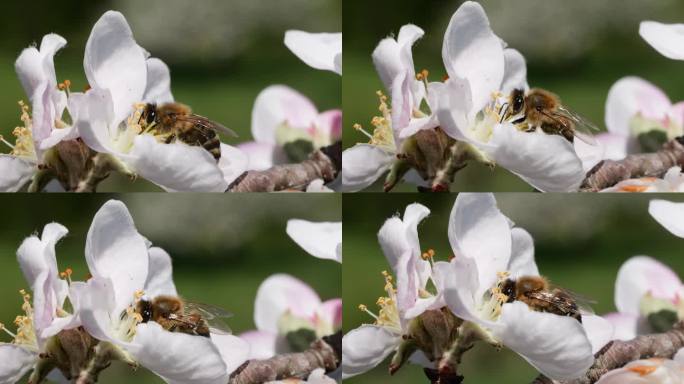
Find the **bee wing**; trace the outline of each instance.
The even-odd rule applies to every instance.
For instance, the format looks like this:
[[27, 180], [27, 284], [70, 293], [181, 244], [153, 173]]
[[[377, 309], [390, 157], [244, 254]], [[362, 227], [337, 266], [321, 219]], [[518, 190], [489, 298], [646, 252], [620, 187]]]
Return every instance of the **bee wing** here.
[[573, 296], [566, 295], [565, 290], [561, 295], [557, 292], [541, 291], [532, 291], [525, 294], [530, 298], [546, 302], [563, 313], [589, 313], [584, 310], [584, 308], [580, 307]]
[[211, 305], [185, 301], [185, 313], [196, 313], [201, 315], [213, 333], [222, 334], [231, 334], [232, 332], [230, 326], [222, 319], [233, 317], [232, 313], [222, 308]]
[[600, 130], [598, 127], [577, 113], [561, 105], [554, 114], [569, 119], [573, 122], [573, 135], [579, 139], [590, 145], [598, 145], [592, 133]]
[[220, 124], [200, 115], [191, 114], [189, 115], [178, 115], [176, 119], [189, 122], [199, 129], [208, 129], [217, 131], [233, 137], [239, 136], [232, 130]]
[[587, 297], [567, 289], [551, 285], [552, 289], [557, 291], [570, 298], [574, 301], [581, 313], [586, 314], [594, 314], [594, 310], [591, 306], [597, 303], [596, 301]]

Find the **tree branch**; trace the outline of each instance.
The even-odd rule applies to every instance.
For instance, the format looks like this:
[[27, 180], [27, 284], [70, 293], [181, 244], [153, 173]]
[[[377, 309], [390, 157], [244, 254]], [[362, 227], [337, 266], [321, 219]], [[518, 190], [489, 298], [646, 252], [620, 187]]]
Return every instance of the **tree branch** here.
[[661, 178], [670, 168], [675, 166], [684, 167], [684, 137], [680, 137], [665, 143], [660, 151], [653, 153], [649, 153], [629, 155], [625, 159], [617, 161], [609, 160], [602, 161], [589, 171], [579, 190], [586, 192], [596, 192], [611, 187], [624, 180], [643, 177], [656, 177]]
[[226, 192], [269, 192], [289, 190], [304, 191], [311, 182], [317, 179], [321, 179], [326, 183], [333, 181], [342, 168], [341, 162], [341, 141], [313, 152], [308, 160], [295, 164], [277, 165], [267, 170], [261, 171], [248, 171], [231, 184]]
[[333, 335], [323, 338], [312, 343], [309, 349], [303, 352], [278, 355], [266, 360], [251, 360], [233, 373], [228, 384], [254, 384], [290, 378], [306, 379], [314, 370], [321, 368], [328, 372], [336, 370], [340, 365], [342, 357], [342, 332], [339, 331]]
[[599, 380], [601, 376], [614, 369], [620, 368], [630, 362], [642, 359], [657, 357], [671, 359], [679, 349], [684, 347], [684, 322], [680, 322], [671, 330], [664, 333], [645, 335], [639, 336], [632, 340], [628, 341], [612, 341], [595, 354], [596, 359], [593, 365], [582, 378], [566, 381], [554, 381], [542, 375], [535, 379], [531, 384], [592, 384]]

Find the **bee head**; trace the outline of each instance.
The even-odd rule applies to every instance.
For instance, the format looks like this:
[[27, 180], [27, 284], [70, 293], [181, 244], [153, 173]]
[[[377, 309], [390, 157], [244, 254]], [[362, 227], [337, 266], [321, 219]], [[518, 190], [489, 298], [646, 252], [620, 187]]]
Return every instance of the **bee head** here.
[[511, 106], [512, 110], [510, 114], [515, 115], [522, 111], [525, 101], [524, 91], [520, 89], [517, 89], [512, 92], [511, 97]]
[[146, 323], [150, 321], [152, 318], [152, 314], [153, 310], [151, 301], [141, 300], [138, 304], [137, 312], [141, 315], [142, 319], [142, 323]]
[[141, 119], [145, 119], [144, 120], [148, 126], [149, 125], [156, 121], [157, 114], [156, 109], [157, 111], [156, 104], [151, 103], [147, 103], [145, 107], [143, 112], [141, 115]]
[[507, 279], [501, 283], [500, 287], [502, 294], [503, 294], [508, 297], [507, 303], [509, 303], [513, 302], [516, 296], [515, 292], [516, 282], [511, 279]]

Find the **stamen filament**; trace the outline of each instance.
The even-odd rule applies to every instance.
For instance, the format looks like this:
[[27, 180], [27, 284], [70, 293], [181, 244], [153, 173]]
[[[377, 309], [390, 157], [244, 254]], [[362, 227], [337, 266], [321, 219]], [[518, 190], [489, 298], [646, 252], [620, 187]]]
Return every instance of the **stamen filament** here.
[[3, 323], [0, 323], [0, 331], [4, 331], [6, 333], [14, 339], [18, 338], [17, 337], [17, 335], [13, 333], [8, 329], [6, 327]]
[[363, 128], [360, 124], [357, 123], [353, 125], [353, 127], [354, 129], [360, 132], [372, 140], [374, 136], [365, 130]]

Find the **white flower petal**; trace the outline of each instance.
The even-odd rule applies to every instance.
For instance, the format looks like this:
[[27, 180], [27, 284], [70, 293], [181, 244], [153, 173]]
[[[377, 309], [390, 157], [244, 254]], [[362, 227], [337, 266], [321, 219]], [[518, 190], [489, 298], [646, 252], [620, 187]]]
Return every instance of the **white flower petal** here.
[[336, 65], [336, 59], [342, 52], [342, 33], [311, 33], [295, 30], [288, 30], [285, 35], [284, 43], [293, 53], [308, 65], [316, 69], [332, 71], [342, 76], [342, 69]]
[[317, 109], [309, 99], [297, 91], [285, 85], [272, 85], [263, 90], [256, 98], [252, 112], [252, 120], [251, 131], [254, 138], [257, 142], [270, 143], [276, 143], [276, 130], [280, 125], [287, 123], [291, 128], [309, 129], [315, 121], [318, 115]]
[[415, 72], [411, 50], [414, 43], [424, 35], [424, 31], [415, 25], [408, 24], [403, 26], [400, 30], [397, 40], [391, 37], [383, 39], [372, 53], [372, 59], [379, 76], [388, 91], [392, 93], [394, 81], [398, 75], [407, 72], [412, 80], [415, 76]]
[[116, 313], [121, 313], [121, 309], [117, 311], [117, 304], [115, 300], [115, 296], [114, 285], [110, 279], [106, 278], [93, 277], [87, 281], [86, 286], [79, 289], [79, 301], [80, 309], [79, 313], [83, 327], [87, 332], [95, 338], [102, 341], [109, 341], [120, 345], [126, 343], [118, 338], [113, 332], [112, 317]]
[[475, 260], [465, 256], [456, 256], [450, 261], [451, 271], [449, 277], [444, 279], [443, 284], [443, 294], [446, 305], [455, 315], [464, 320], [491, 326], [491, 322], [481, 319], [480, 315], [477, 311], [477, 307], [482, 296], [478, 294], [480, 288], [480, 284], [478, 280], [478, 269]]
[[582, 314], [582, 324], [592, 346], [592, 353], [595, 354], [609, 342], [614, 339], [614, 328], [611, 322], [600, 316]]
[[252, 141], [238, 144], [237, 148], [243, 152], [247, 157], [248, 162], [247, 167], [248, 170], [262, 171], [270, 168], [278, 164], [282, 164], [288, 162], [287, 156], [282, 147], [272, 143]]
[[231, 335], [227, 335], [211, 334], [211, 339], [219, 351], [226, 366], [226, 370], [230, 374], [246, 362], [250, 355], [250, 344], [246, 341], [238, 337]]
[[15, 68], [21, 83], [26, 93], [33, 103], [32, 98], [41, 83], [47, 83], [50, 85], [56, 85], [56, 78], [54, 66], [54, 57], [55, 53], [66, 45], [66, 40], [62, 37], [56, 34], [48, 34], [43, 37], [40, 47], [40, 51], [34, 47], [30, 47], [23, 50], [15, 63]]
[[643, 21], [640, 25], [639, 32], [640, 36], [657, 51], [667, 58], [678, 60], [684, 60], [684, 24], [667, 24], [651, 21]]
[[629, 259], [619, 269], [615, 285], [615, 304], [620, 313], [639, 315], [639, 302], [645, 294], [649, 293], [657, 298], [676, 300], [682, 288], [682, 283], [676, 273], [668, 267], [655, 259], [645, 256], [637, 256]]
[[339, 329], [342, 325], [342, 298], [337, 298], [328, 300], [322, 303], [318, 311], [318, 314], [333, 326], [334, 329]]
[[179, 142], [167, 144], [158, 142], [155, 138], [146, 134], [135, 137], [133, 148], [127, 161], [139, 175], [168, 191], [199, 192], [225, 192], [228, 186], [223, 174], [214, 157], [202, 147], [192, 146]]
[[224, 180], [228, 186], [248, 170], [249, 158], [241, 149], [225, 144], [221, 143], [220, 147], [221, 149], [221, 158], [219, 159], [218, 166], [222, 173]]
[[[582, 162], [583, 170], [585, 173], [589, 171], [601, 161], [608, 157], [606, 155], [608, 148], [605, 148], [610, 145], [611, 155], [613, 155], [619, 150], [623, 159], [626, 154], [626, 150], [628, 138], [626, 137], [606, 133], [602, 133], [594, 137], [597, 142], [595, 145], [586, 144], [583, 140], [574, 140], [574, 148], [577, 155]], [[609, 136], [613, 136], [617, 138], [613, 143], [612, 139], [611, 142], [603, 141]]]
[[143, 101], [145, 102], [161, 104], [173, 102], [174, 100], [171, 90], [171, 86], [170, 71], [168, 67], [162, 60], [155, 58], [151, 58], [146, 61], [147, 71], [147, 81], [146, 88], [144, 92]]
[[114, 118], [113, 122], [117, 124], [132, 112], [133, 105], [142, 100], [147, 82], [147, 69], [145, 52], [135, 41], [130, 27], [121, 13], [113, 11], [107, 11], [94, 25], [86, 45], [84, 60], [84, 69], [90, 86], [94, 89], [108, 89], [112, 94]]
[[353, 192], [361, 190], [371, 185], [391, 167], [395, 159], [395, 156], [375, 146], [368, 144], [359, 144], [343, 151], [342, 172], [342, 178], [343, 190], [349, 192]]
[[335, 260], [341, 263], [341, 259], [337, 259], [337, 247], [342, 241], [342, 222], [324, 222], [316, 223], [303, 220], [292, 219], [287, 222], [286, 232], [295, 242], [307, 252], [317, 258]]
[[95, 215], [87, 236], [85, 249], [86, 259], [90, 272], [94, 277], [112, 279], [117, 307], [122, 310], [133, 301], [135, 292], [143, 289], [148, 274], [149, 260], [147, 248], [144, 238], [137, 232], [132, 218], [125, 205], [121, 201], [111, 200], [103, 205]]
[[250, 349], [249, 347], [250, 352], [249, 359], [267, 359], [276, 355], [278, 350], [277, 346], [282, 339], [275, 333], [272, 332], [255, 330], [242, 333], [239, 337], [249, 343]]
[[649, 205], [649, 212], [654, 219], [674, 235], [684, 238], [684, 203], [675, 203], [663, 200], [652, 200]]
[[342, 350], [343, 354], [342, 363], [342, 378], [346, 379], [365, 372], [373, 368], [382, 362], [391, 353], [395, 350], [401, 341], [401, 337], [390, 332], [384, 328], [371, 325], [364, 325], [349, 332], [343, 337]]
[[568, 192], [577, 191], [585, 175], [582, 162], [577, 155], [571, 143], [561, 136], [557, 135], [551, 135], [540, 132], [523, 132], [518, 130], [510, 124], [497, 124], [494, 128], [494, 134], [489, 143], [493, 147], [484, 149], [496, 163], [514, 173], [538, 190], [545, 192]]
[[79, 108], [78, 120], [74, 124], [81, 137], [87, 146], [98, 152], [118, 154], [118, 151], [112, 147], [113, 135], [117, 127], [110, 127], [110, 123], [114, 118], [112, 95], [108, 90], [90, 89], [84, 96]]
[[469, 81], [472, 92], [473, 108], [474, 113], [480, 110], [490, 101], [492, 91], [499, 90], [504, 76], [504, 54], [500, 39], [491, 30], [488, 19], [480, 4], [469, 1], [462, 4], [452, 17], [444, 37], [442, 52], [445, 67], [450, 78], [464, 78]]
[[11, 155], [0, 154], [0, 192], [15, 192], [22, 188], [31, 178], [37, 170], [34, 162]]
[[511, 278], [515, 279], [522, 276], [538, 276], [539, 272], [534, 257], [534, 241], [530, 234], [525, 230], [521, 228], [513, 228], [511, 231], [512, 241], [511, 256], [508, 270], [511, 274]]
[[13, 384], [18, 382], [33, 366], [36, 362], [37, 356], [33, 353], [17, 345], [4, 343], [0, 343], [0, 359], [3, 363], [0, 367], [0, 383]]
[[161, 248], [157, 247], [151, 247], [149, 250], [149, 270], [146, 283], [145, 284], [145, 294], [152, 298], [162, 295], [178, 296], [177, 291], [173, 279], [173, 271], [171, 258], [167, 252]]
[[143, 366], [161, 377], [169, 383], [208, 384], [227, 382], [229, 373], [219, 351], [210, 338], [193, 336], [181, 333], [175, 333], [166, 331], [158, 324], [152, 322], [138, 325], [134, 343], [136, 347], [129, 350], [138, 362]]
[[608, 132], [628, 137], [631, 136], [630, 122], [639, 112], [645, 117], [651, 119], [661, 119], [665, 117], [671, 106], [671, 102], [664, 92], [651, 83], [643, 79], [636, 77], [624, 77], [616, 82], [609, 91], [606, 103], [605, 112], [605, 122]]
[[495, 329], [495, 334], [506, 346], [519, 354], [538, 370], [549, 378], [556, 380], [568, 380], [577, 378], [583, 375], [594, 362], [591, 345], [581, 324], [573, 318], [530, 310], [525, 303], [517, 301], [509, 304], [504, 304], [499, 322], [502, 327]]
[[271, 276], [262, 282], [257, 292], [255, 303], [254, 316], [254, 320], [257, 327], [260, 331], [278, 332], [278, 322], [283, 314], [289, 311], [292, 315], [306, 319], [312, 319], [321, 303], [320, 298], [312, 288], [300, 280], [292, 276], [284, 274], [276, 274]]
[[466, 257], [474, 260], [477, 265], [479, 286], [478, 297], [496, 283], [497, 273], [506, 270], [510, 259], [512, 242], [509, 221], [500, 211], [492, 194], [468, 193], [460, 193], [457, 198], [451, 212], [448, 231], [449, 240], [453, 251], [456, 258]]
[[527, 81], [527, 71], [525, 58], [523, 56], [520, 52], [514, 49], [506, 48], [504, 51], [505, 69], [503, 81], [501, 88], [501, 92], [508, 94], [515, 89], [525, 90], [528, 88]]
[[638, 315], [616, 312], [603, 315], [603, 318], [610, 322], [614, 330], [613, 338], [616, 340], [622, 340], [626, 341], [634, 338], [638, 335], [639, 321], [639, 317]]
[[466, 133], [469, 123], [469, 114], [472, 109], [474, 111], [472, 93], [468, 79], [450, 78], [441, 86], [431, 86], [430, 93], [434, 96], [435, 92], [439, 97], [435, 98], [438, 119], [446, 134], [455, 139], [470, 143], [477, 143]]

